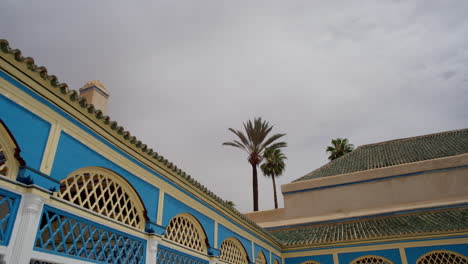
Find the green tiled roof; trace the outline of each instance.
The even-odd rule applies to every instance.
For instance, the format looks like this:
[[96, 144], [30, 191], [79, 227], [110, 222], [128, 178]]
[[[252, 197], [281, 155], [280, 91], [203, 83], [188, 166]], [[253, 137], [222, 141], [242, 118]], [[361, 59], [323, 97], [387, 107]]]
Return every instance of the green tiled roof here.
[[463, 129], [415, 137], [393, 140], [379, 143], [360, 146], [353, 151], [317, 169], [294, 181], [295, 182], [317, 178], [356, 172], [379, 168], [445, 157], [468, 153], [468, 129]]
[[468, 231], [468, 207], [457, 208], [433, 211], [418, 212], [418, 213], [384, 216], [335, 223], [321, 224], [287, 230], [271, 231], [274, 236], [286, 246], [304, 246], [314, 244], [321, 244], [347, 242], [392, 238], [401, 238], [411, 236], [442, 233]]

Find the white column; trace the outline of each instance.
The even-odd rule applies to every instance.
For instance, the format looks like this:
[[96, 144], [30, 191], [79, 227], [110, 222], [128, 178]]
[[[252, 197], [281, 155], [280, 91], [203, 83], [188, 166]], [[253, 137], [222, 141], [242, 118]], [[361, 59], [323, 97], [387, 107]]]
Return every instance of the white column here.
[[158, 241], [155, 239], [157, 238], [152, 237], [147, 240], [146, 260], [146, 264], [156, 264], [157, 259], [157, 255]]
[[28, 193], [23, 195], [20, 209], [16, 218], [15, 229], [18, 229], [12, 233], [11, 250], [8, 251], [5, 259], [7, 263], [15, 264], [28, 263], [32, 255], [36, 235], [44, 202], [42, 197], [32, 193]]

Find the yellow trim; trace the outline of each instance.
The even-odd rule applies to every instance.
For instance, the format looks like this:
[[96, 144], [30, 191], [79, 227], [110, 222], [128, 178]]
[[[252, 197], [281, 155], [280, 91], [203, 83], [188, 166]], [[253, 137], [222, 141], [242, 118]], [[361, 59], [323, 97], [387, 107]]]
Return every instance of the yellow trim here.
[[[80, 107], [77, 101], [72, 102], [68, 99], [69, 95], [62, 94], [57, 87], [52, 87], [49, 81], [43, 79], [38, 72], [33, 72], [28, 69], [26, 64], [16, 61], [13, 54], [7, 54], [0, 52], [0, 66], [6, 70], [13, 78], [19, 79], [33, 90], [54, 103], [75, 118], [79, 120], [104, 138], [115, 145], [123, 151], [164, 176], [193, 195], [200, 198], [210, 206], [214, 207], [228, 217], [259, 237], [271, 243], [274, 247], [268, 245], [264, 247], [276, 252], [281, 248], [281, 244], [271, 237], [258, 230], [249, 224], [244, 220], [220, 204], [207, 194], [196, 188], [164, 165], [143, 152], [134, 145], [125, 140], [116, 131], [110, 130], [108, 126], [97, 120], [93, 114], [88, 113], [86, 109]], [[64, 121], [64, 126], [68, 126], [70, 122], [47, 107], [42, 107], [41, 111], [32, 111], [37, 114], [47, 112], [46, 116], [57, 116], [59, 120]], [[158, 182], [158, 186], [166, 187], [168, 184], [159, 179], [150, 181], [145, 177], [141, 177], [145, 180], [152, 183]], [[42, 104], [33, 99], [28, 100], [13, 100], [17, 102], [24, 101], [29, 105], [33, 104], [37, 106]], [[243, 231], [241, 232], [250, 239], [255, 240], [257, 244], [266, 245], [255, 237]], [[89, 135], [79, 129], [78, 134], [83, 135], [79, 141], [83, 143], [83, 136], [85, 141]], [[14, 87], [10, 89], [11, 93], [18, 94], [25, 93]], [[94, 145], [90, 144], [84, 144], [89, 147]], [[219, 222], [224, 225], [224, 220]], [[112, 155], [104, 155], [109, 158]], [[127, 160], [126, 163], [134, 163]], [[158, 178], [151, 174], [152, 178]], [[174, 190], [172, 186], [168, 190]], [[97, 145], [91, 149], [96, 149]], [[217, 218], [222, 218], [218, 215]]]
[[[463, 263], [467, 263], [464, 261], [468, 261], [468, 257], [453, 251], [445, 250], [435, 250], [427, 253], [418, 258], [418, 259], [416, 262], [416, 264], [422, 264], [427, 263], [422, 261], [422, 260], [427, 257], [434, 254], [449, 254], [454, 255], [462, 259]], [[452, 264], [461, 264], [462, 262], [458, 263], [449, 263]], [[447, 263], [449, 262], [444, 262]]]
[[6, 160], [1, 169], [2, 170], [6, 170], [6, 172], [0, 173], [0, 175], [4, 176], [11, 179], [15, 180], [18, 174], [19, 166], [19, 162], [15, 156], [15, 152], [17, 151], [17, 147], [14, 141], [7, 130], [7, 128], [0, 124], [0, 152], [2, 152]]
[[333, 260], [334, 264], [339, 264], [339, 260], [338, 255], [337, 253], [333, 253], [332, 256], [333, 256]]
[[402, 264], [408, 264], [406, 254], [405, 249], [400, 247], [399, 249], [400, 257], [400, 258], [402, 262]]
[[[271, 251], [279, 256], [281, 246], [277, 241], [261, 233], [247, 224], [237, 216], [215, 202], [205, 194], [183, 182], [174, 173], [159, 166], [155, 160], [142, 159], [135, 151], [114, 138], [110, 138], [107, 131], [106, 131], [87, 120], [82, 120], [85, 124], [131, 156], [153, 169], [164, 177], [169, 179], [196, 197], [204, 196], [203, 201], [217, 209], [225, 216], [229, 218], [254, 234], [252, 235], [226, 220], [220, 215], [207, 208], [191, 197], [127, 159], [100, 141], [91, 136], [72, 123], [68, 120], [33, 98], [4, 80], [0, 78], [0, 92], [9, 98], [47, 121], [51, 123], [58, 122], [58, 126], [65, 132], [94, 151], [105, 157], [114, 163], [124, 168], [129, 172], [177, 199], [185, 203], [194, 209], [204, 214], [235, 232]], [[35, 90], [42, 89], [37, 83], [32, 81], [26, 76], [0, 59], [0, 66], [3, 66], [9, 72], [23, 77], [25, 84], [31, 87]], [[62, 106], [65, 111], [74, 111], [71, 106], [65, 105], [57, 99], [53, 101]], [[269, 242], [272, 246], [263, 242], [257, 238], [261, 238]]]
[[359, 264], [358, 262], [365, 259], [375, 259], [376, 261], [372, 263], [368, 262], [362, 262], [362, 264], [378, 264], [384, 261], [384, 264], [393, 264], [395, 263], [391, 261], [386, 258], [380, 256], [374, 255], [365, 255], [367, 256], [363, 256], [356, 258], [349, 263], [352, 264]]
[[321, 264], [319, 262], [311, 260], [306, 260], [308, 261], [305, 261], [299, 264]]
[[46, 146], [41, 164], [40, 169], [41, 172], [48, 175], [51, 173], [53, 162], [54, 161], [57, 148], [60, 136], [61, 129], [57, 122], [56, 121], [52, 123], [49, 134]]
[[165, 193], [164, 191], [160, 189], [159, 191], [158, 208], [157, 213], [157, 217], [156, 224], [161, 226], [162, 225], [162, 221], [164, 209], [164, 201]]
[[206, 245], [207, 238], [202, 226], [195, 217], [190, 214], [186, 213], [180, 213], [172, 218], [166, 227], [166, 231], [163, 237], [164, 238], [178, 244], [192, 249], [203, 253], [207, 253], [207, 243]]
[[[237, 238], [233, 237], [228, 237], [221, 243], [219, 260], [220, 260], [227, 263], [238, 264], [248, 264], [248, 254], [246, 250], [242, 244]], [[234, 260], [235, 261], [230, 261], [230, 260]]]
[[189, 255], [197, 257], [202, 259], [209, 260], [209, 258], [207, 254], [203, 254], [203, 253], [184, 246], [173, 242], [164, 238], [157, 242], [160, 244], [167, 247], [171, 248]]
[[[107, 169], [98, 167], [85, 167], [77, 170], [69, 174], [66, 178], [61, 181], [60, 191], [55, 193], [57, 197], [65, 200], [84, 208], [89, 209], [110, 218], [123, 223], [143, 230], [145, 226], [144, 207], [136, 191], [119, 175]], [[135, 216], [131, 217], [132, 213]]]
[[214, 245], [212, 245], [216, 248], [218, 248], [218, 223], [216, 220], [214, 223]]
[[[313, 249], [304, 251], [296, 252], [285, 252], [283, 255], [284, 258], [289, 258], [320, 255], [345, 253], [367, 251], [383, 250], [387, 249], [404, 248], [420, 247], [429, 246], [448, 245], [457, 244], [464, 244], [468, 243], [468, 238], [455, 238], [451, 239], [429, 240], [410, 242], [405, 242], [384, 244], [374, 245], [367, 245], [351, 247], [339, 247], [328, 249]], [[468, 232], [463, 233], [458, 235], [464, 236], [468, 236]]]

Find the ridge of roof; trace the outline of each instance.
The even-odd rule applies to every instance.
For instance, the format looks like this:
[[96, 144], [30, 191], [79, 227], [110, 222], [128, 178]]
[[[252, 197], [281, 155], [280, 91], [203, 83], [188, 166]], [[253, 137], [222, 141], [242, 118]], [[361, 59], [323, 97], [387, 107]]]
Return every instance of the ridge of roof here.
[[468, 153], [468, 128], [441, 132], [418, 136], [391, 140], [358, 146], [355, 150], [332, 161], [310, 172], [299, 178], [292, 181], [292, 183], [318, 178], [345, 174], [412, 163], [422, 161], [458, 155]]
[[337, 243], [342, 243], [383, 239], [399, 238], [424, 235], [431, 235], [445, 233], [465, 232], [468, 231], [468, 206], [430, 210], [418, 212], [399, 214], [383, 216], [369, 217], [351, 220], [346, 220], [337, 222], [313, 224], [301, 227], [272, 230], [270, 232], [287, 247], [318, 245]]
[[416, 136], [403, 138], [388, 140], [380, 142], [366, 144], [358, 146], [358, 148], [362, 148], [367, 147], [382, 145], [390, 143], [408, 141], [418, 139], [433, 137], [444, 135], [455, 134], [459, 133], [468, 132], [468, 128], [464, 128], [466, 129], [460, 129], [447, 131], [439, 132], [423, 135]]
[[102, 111], [97, 109], [83, 97], [81, 97], [77, 91], [69, 88], [68, 84], [64, 83], [60, 83], [55, 75], [49, 75], [46, 67], [36, 65], [33, 57], [24, 57], [19, 49], [11, 49], [9, 43], [6, 39], [0, 39], [0, 51], [6, 54], [12, 54], [17, 62], [25, 64], [30, 71], [34, 73], [38, 73], [42, 79], [48, 82], [49, 86], [58, 91], [66, 97], [74, 108], [78, 110], [80, 108], [86, 110], [93, 117], [95, 122], [105, 125], [103, 128], [109, 132], [116, 131], [128, 146], [134, 146], [143, 155], [150, 158], [153, 162], [157, 162], [163, 165], [168, 169], [195, 188], [209, 196], [216, 202], [220, 204], [223, 208], [232, 213], [265, 235], [278, 243], [280, 242], [273, 236], [262, 228], [256, 223], [245, 216], [235, 208], [228, 205], [228, 203], [196, 180], [190, 175], [175, 165], [175, 164], [156, 152], [134, 136], [133, 136], [115, 121], [112, 121], [108, 115], [104, 115]]

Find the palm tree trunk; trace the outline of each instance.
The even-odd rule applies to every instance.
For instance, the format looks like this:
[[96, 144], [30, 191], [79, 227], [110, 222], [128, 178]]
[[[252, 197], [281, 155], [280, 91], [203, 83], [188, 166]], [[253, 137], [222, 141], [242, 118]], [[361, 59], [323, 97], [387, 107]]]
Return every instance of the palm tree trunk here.
[[279, 208], [278, 207], [277, 195], [276, 188], [275, 178], [276, 177], [272, 176], [273, 187], [274, 195], [274, 201], [275, 209]]
[[258, 184], [257, 169], [257, 165], [251, 163], [253, 171], [253, 183], [252, 181], [253, 187], [253, 203], [254, 211], [258, 211]]

